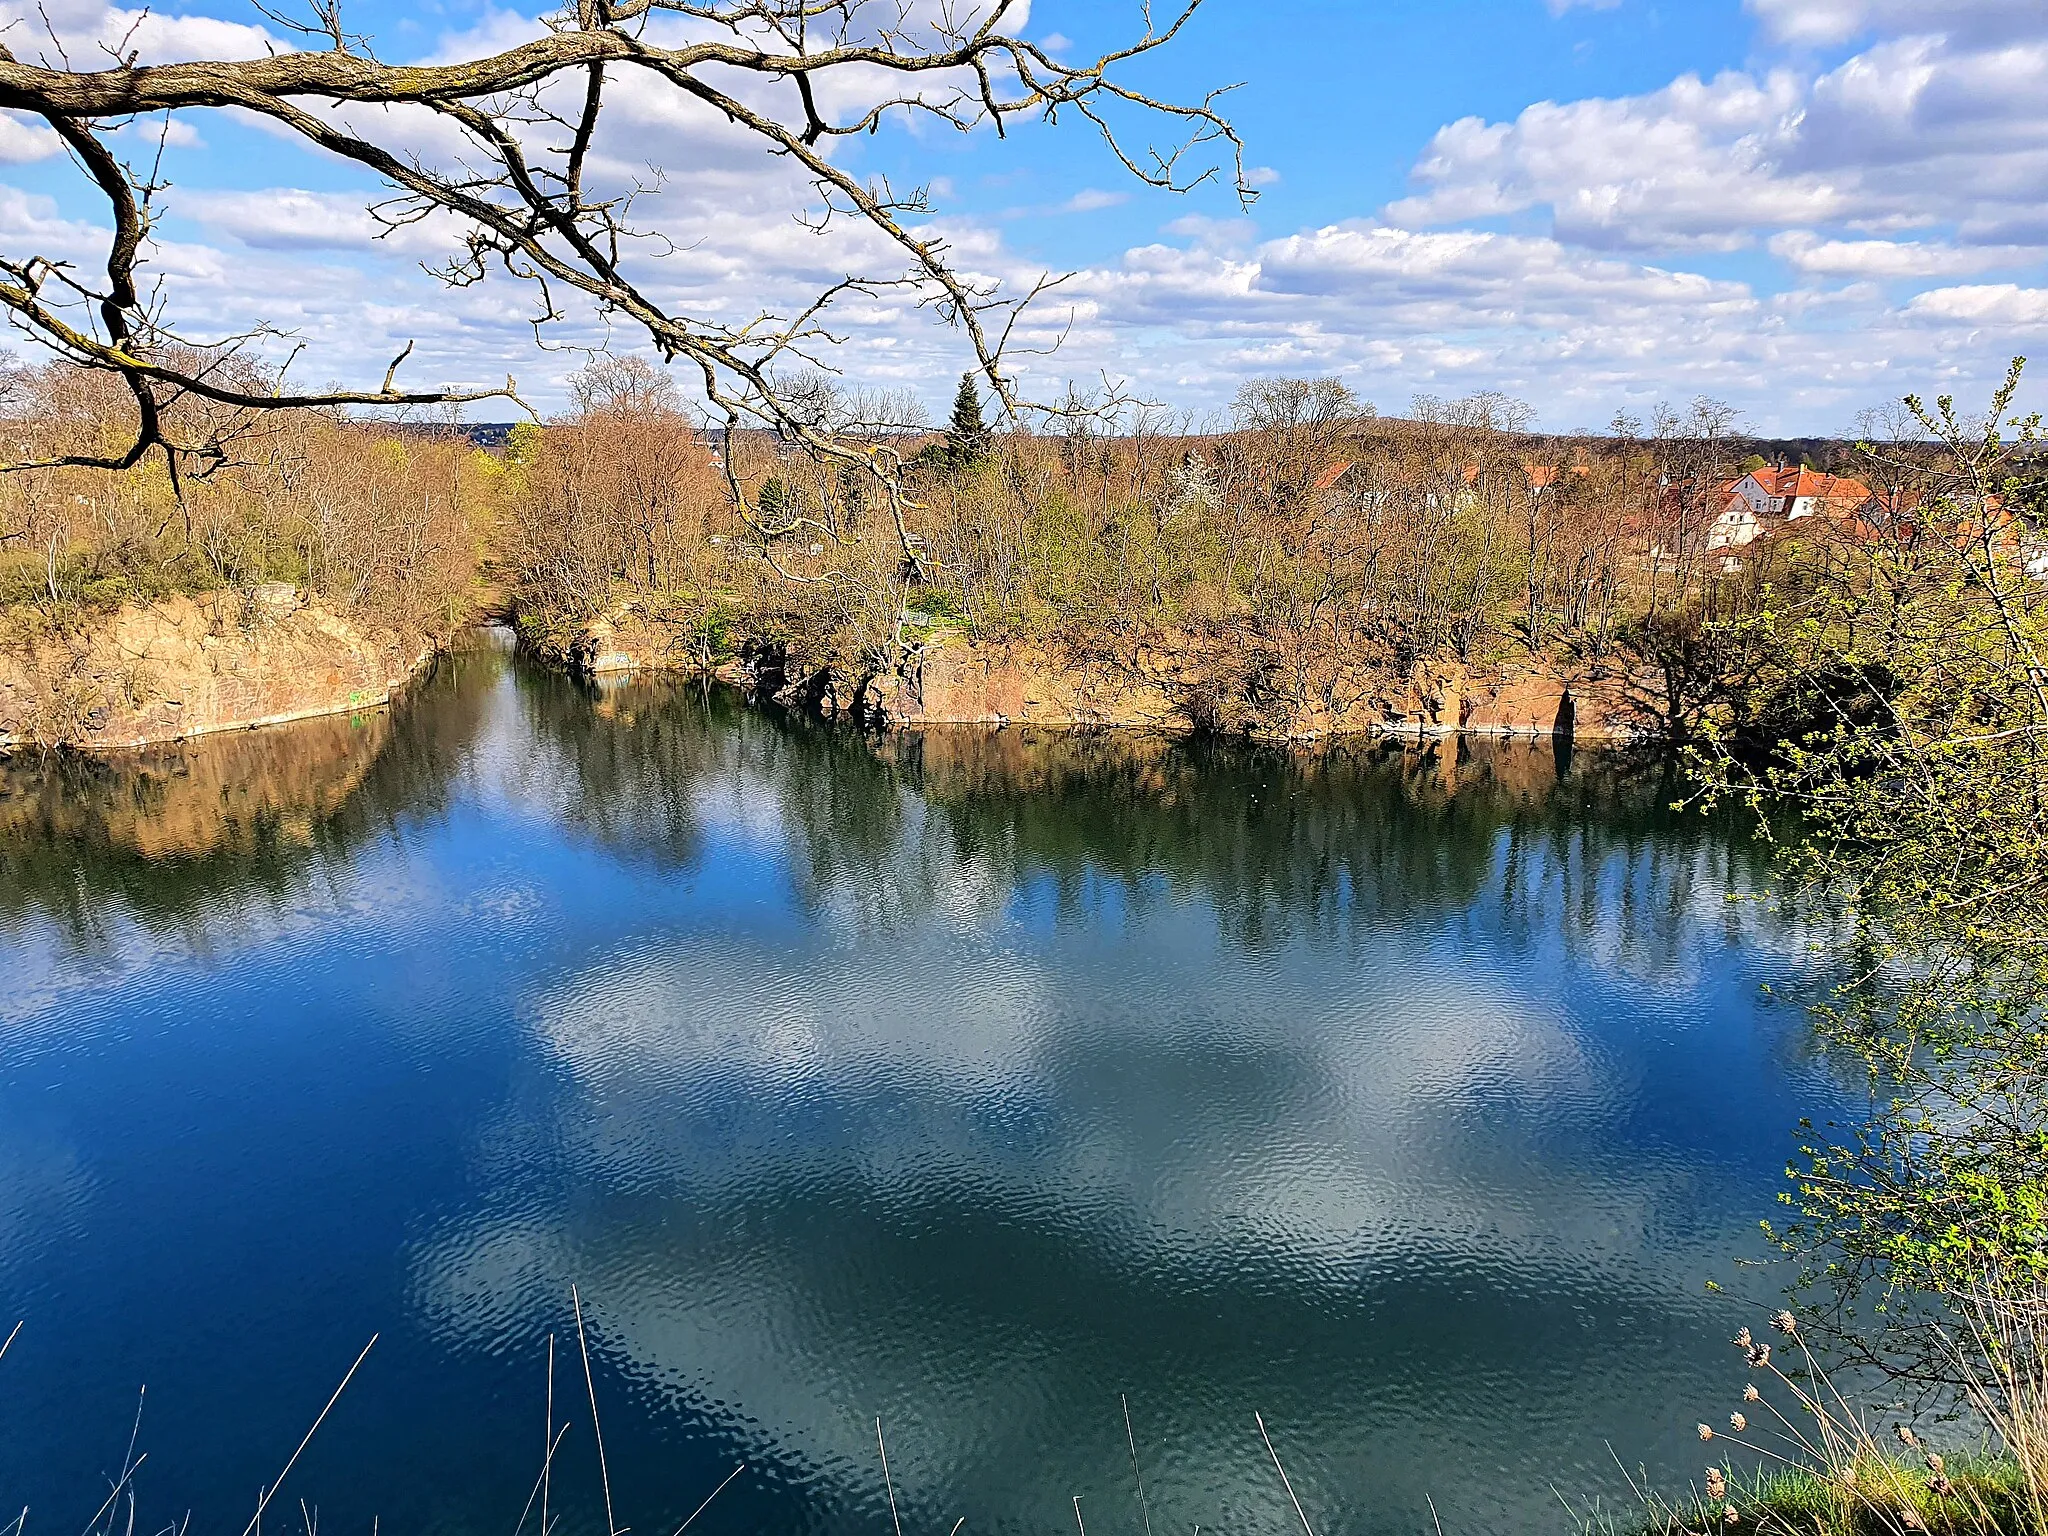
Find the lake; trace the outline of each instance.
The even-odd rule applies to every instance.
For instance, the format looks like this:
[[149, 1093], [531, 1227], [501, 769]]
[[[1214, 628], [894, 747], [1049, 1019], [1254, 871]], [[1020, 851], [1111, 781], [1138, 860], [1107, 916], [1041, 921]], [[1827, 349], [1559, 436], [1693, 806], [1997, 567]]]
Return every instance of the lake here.
[[1799, 1121], [1849, 1105], [1794, 1005], [1763, 994], [1809, 962], [1757, 901], [1765, 860], [1738, 827], [1675, 811], [1672, 769], [1531, 743], [1281, 748], [977, 731], [874, 738], [777, 715], [683, 681], [587, 688], [480, 641], [449, 657], [393, 711], [233, 735], [104, 765], [16, 759], [0, 775], [0, 1328], [26, 1324], [0, 1366], [0, 1503], [44, 1536], [83, 1531], [120, 1473], [142, 1387], [136, 1531], [240, 1532], [365, 1343], [378, 1340], [264, 1516], [271, 1533], [514, 1535], [556, 1425], [548, 1514], [571, 1536], [608, 1530], [588, 1397], [596, 1393], [615, 1527], [667, 1536], [739, 1465], [694, 1532], [858, 1532], [909, 1535], [1075, 1531], [1104, 1536], [1300, 1528], [1253, 1418], [1257, 1411], [1318, 1536], [1431, 1530], [1431, 1498], [1448, 1533], [1574, 1529], [1556, 1496], [1627, 1495], [1618, 1461], [1682, 1483], [1703, 1464], [1693, 1425], [1724, 1418], [1744, 1380], [1728, 1337], [1774, 1301], [1781, 1277], [1754, 1268]]

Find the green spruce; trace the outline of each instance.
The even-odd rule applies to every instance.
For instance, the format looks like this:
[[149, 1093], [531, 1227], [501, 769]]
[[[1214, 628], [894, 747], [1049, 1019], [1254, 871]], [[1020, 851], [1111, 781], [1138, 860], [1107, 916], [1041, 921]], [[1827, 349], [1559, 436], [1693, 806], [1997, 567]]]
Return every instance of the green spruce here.
[[957, 471], [970, 469], [988, 458], [993, 450], [993, 435], [984, 419], [981, 399], [974, 372], [962, 374], [945, 437], [944, 454], [948, 467]]

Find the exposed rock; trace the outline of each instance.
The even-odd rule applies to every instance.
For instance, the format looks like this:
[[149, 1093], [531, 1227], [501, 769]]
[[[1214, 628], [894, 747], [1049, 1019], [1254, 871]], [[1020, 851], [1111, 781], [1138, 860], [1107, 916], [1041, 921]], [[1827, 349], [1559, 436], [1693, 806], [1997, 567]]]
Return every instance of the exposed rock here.
[[[851, 675], [834, 666], [802, 662], [780, 643], [748, 641], [735, 657], [709, 668], [719, 677], [793, 709], [885, 727], [915, 728], [943, 725], [1027, 726], [1068, 729], [1112, 726], [1296, 740], [1367, 734], [1542, 736], [1569, 734], [1584, 742], [1629, 740], [1648, 734], [1648, 723], [1631, 701], [1631, 678], [1595, 665], [1558, 666], [1536, 661], [1486, 667], [1449, 660], [1425, 660], [1403, 677], [1363, 663], [1295, 662], [1232, 631], [1166, 632], [1138, 636], [1097, 634], [1044, 641], [981, 641], [937, 631], [896, 671]], [[569, 644], [565, 660], [587, 674], [643, 670], [707, 670], [682, 630], [628, 605], [590, 624]]]
[[272, 583], [248, 593], [218, 592], [131, 605], [57, 629], [22, 625], [0, 649], [0, 745], [64, 745], [99, 752], [243, 727], [377, 707], [429, 657], [430, 649], [386, 629], [363, 634], [345, 618], [311, 603], [295, 587]]

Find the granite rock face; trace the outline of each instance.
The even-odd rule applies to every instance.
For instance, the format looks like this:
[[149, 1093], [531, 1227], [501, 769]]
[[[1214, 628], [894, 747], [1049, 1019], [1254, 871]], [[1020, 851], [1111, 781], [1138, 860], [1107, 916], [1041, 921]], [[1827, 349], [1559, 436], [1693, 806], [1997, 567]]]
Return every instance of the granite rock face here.
[[175, 597], [84, 617], [60, 627], [25, 627], [0, 646], [0, 746], [57, 746], [106, 751], [257, 725], [379, 707], [427, 658], [431, 649], [385, 628], [367, 632], [284, 583], [251, 589]]
[[702, 656], [659, 619], [624, 608], [594, 622], [565, 648], [568, 664], [591, 675], [668, 670], [709, 673], [788, 707], [874, 726], [1013, 725], [1055, 728], [1130, 727], [1177, 733], [1206, 732], [1275, 740], [1309, 740], [1359, 734], [1570, 736], [1585, 742], [1628, 741], [1654, 733], [1655, 723], [1641, 707], [1650, 679], [1592, 665], [1555, 666], [1536, 660], [1494, 667], [1427, 659], [1398, 677], [1382, 667], [1317, 658], [1303, 662], [1225, 631], [1072, 636], [1041, 641], [985, 641], [947, 630], [929, 634], [904, 664], [887, 672], [857, 672], [792, 656], [786, 647], [750, 642], [720, 661]]

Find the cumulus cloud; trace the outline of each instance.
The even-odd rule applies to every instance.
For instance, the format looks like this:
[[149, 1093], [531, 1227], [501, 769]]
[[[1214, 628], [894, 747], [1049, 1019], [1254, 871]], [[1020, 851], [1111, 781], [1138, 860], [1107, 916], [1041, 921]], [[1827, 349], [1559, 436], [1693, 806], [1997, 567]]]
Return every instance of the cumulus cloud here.
[[1897, 241], [1878, 239], [1827, 239], [1811, 231], [1788, 231], [1771, 239], [1769, 251], [1802, 273], [1816, 276], [1891, 279], [1958, 275], [2038, 263], [2045, 252], [2039, 247], [1997, 246], [1960, 247], [1944, 241]]
[[21, 164], [41, 160], [57, 153], [62, 149], [62, 142], [54, 131], [42, 124], [33, 122], [14, 112], [0, 112], [0, 163]]
[[[2002, 365], [2000, 328], [2033, 325], [2048, 239], [2048, 100], [2048, 29], [2010, 6], [1959, 2], [1908, 10], [1887, 0], [1754, 0], [1765, 42], [1789, 49], [1750, 70], [1681, 78], [1641, 95], [1533, 104], [1507, 122], [1464, 117], [1441, 128], [1417, 159], [1413, 194], [1371, 215], [1290, 231], [1190, 212], [1151, 243], [1100, 253], [1019, 330], [1019, 340], [1062, 350], [1026, 363], [1042, 396], [1106, 370], [1196, 412], [1222, 404], [1246, 371], [1336, 371], [1380, 399], [1501, 387], [1537, 401], [1551, 426], [1603, 419], [1622, 398], [1706, 392], [1737, 400], [1760, 425], [1833, 426], [1910, 371], [1965, 392]], [[474, 380], [564, 371], [537, 358], [526, 322], [533, 296], [502, 277], [451, 295], [419, 269], [451, 248], [453, 221], [433, 221], [377, 239], [376, 188], [306, 190], [285, 158], [275, 188], [207, 185], [217, 150], [194, 141], [183, 148], [152, 264], [186, 325], [220, 335], [261, 321], [295, 330], [330, 376], [361, 376], [416, 339], [413, 377]], [[815, 190], [724, 118], [636, 71], [617, 78], [590, 165], [592, 183], [614, 194], [642, 185], [636, 220], [664, 237], [629, 249], [630, 270], [659, 301], [682, 313], [736, 325], [765, 310], [786, 313], [849, 273], [896, 276], [907, 257], [872, 228], [839, 220], [822, 238], [797, 220]], [[833, 319], [847, 373], [940, 396], [957, 376], [965, 343], [898, 291], [848, 299]], [[133, 33], [148, 57], [264, 51], [262, 28], [66, 0], [50, 14], [66, 44]], [[0, 227], [15, 244], [78, 260], [104, 249], [99, 208], [0, 190]], [[1007, 219], [953, 216], [927, 224], [975, 279], [1030, 285], [1043, 269], [1012, 246]], [[445, 118], [402, 111], [374, 114], [377, 133], [431, 164], [454, 165], [466, 147]], [[523, 42], [539, 24], [519, 11], [489, 6], [423, 52], [442, 59]], [[45, 128], [0, 115], [0, 161], [37, 158], [55, 147]], [[1087, 215], [1110, 209], [1129, 195], [1112, 181], [1033, 211]], [[1854, 36], [1858, 50], [1818, 71], [1792, 44]], [[1699, 253], [1747, 249], [1772, 259], [1703, 273]], [[572, 317], [565, 339], [597, 345], [607, 332], [588, 313]], [[848, 104], [873, 83], [841, 82]]]
[[2007, 284], [1950, 287], [1917, 294], [1907, 305], [1907, 313], [1912, 317], [1964, 322], [1975, 327], [1984, 325], [2035, 328], [2048, 326], [2048, 289], [2030, 288]]
[[1423, 191], [1386, 209], [1390, 220], [1410, 226], [1427, 226], [1514, 214], [1547, 205], [1560, 238], [1604, 248], [1732, 248], [1748, 242], [1756, 225], [1812, 220], [1846, 211], [1842, 190], [1815, 176], [1786, 178], [1774, 164], [1803, 107], [1800, 81], [1787, 71], [1761, 78], [1730, 72], [1708, 82], [1690, 74], [1645, 97], [1534, 104], [1510, 124], [1465, 118], [1440, 130], [1414, 169]]
[[2048, 91], [2048, 36], [1974, 44], [1935, 34], [1883, 40], [1814, 79], [1784, 67], [1760, 75], [1731, 71], [1708, 81], [1689, 75], [1644, 96], [1534, 104], [1509, 123], [1466, 118], [1441, 129], [1415, 167], [1418, 192], [1386, 210], [1398, 222], [1425, 227], [1546, 209], [1560, 239], [1611, 249], [1740, 249], [1774, 230], [1835, 223], [1878, 232], [1953, 223], [1967, 240], [2024, 241], [2048, 195], [2048, 122], [2032, 106]]
[[452, 218], [432, 225], [415, 224], [389, 231], [370, 215], [369, 200], [363, 194], [278, 188], [252, 191], [193, 191], [177, 195], [171, 205], [177, 211], [250, 247], [263, 250], [366, 250], [379, 241], [394, 252], [442, 254], [453, 245]]
[[1801, 44], [1842, 43], [1875, 30], [1971, 35], [1997, 31], [2007, 35], [2048, 30], [2040, 6], [2032, 0], [1749, 0], [1749, 8], [1779, 40]]

